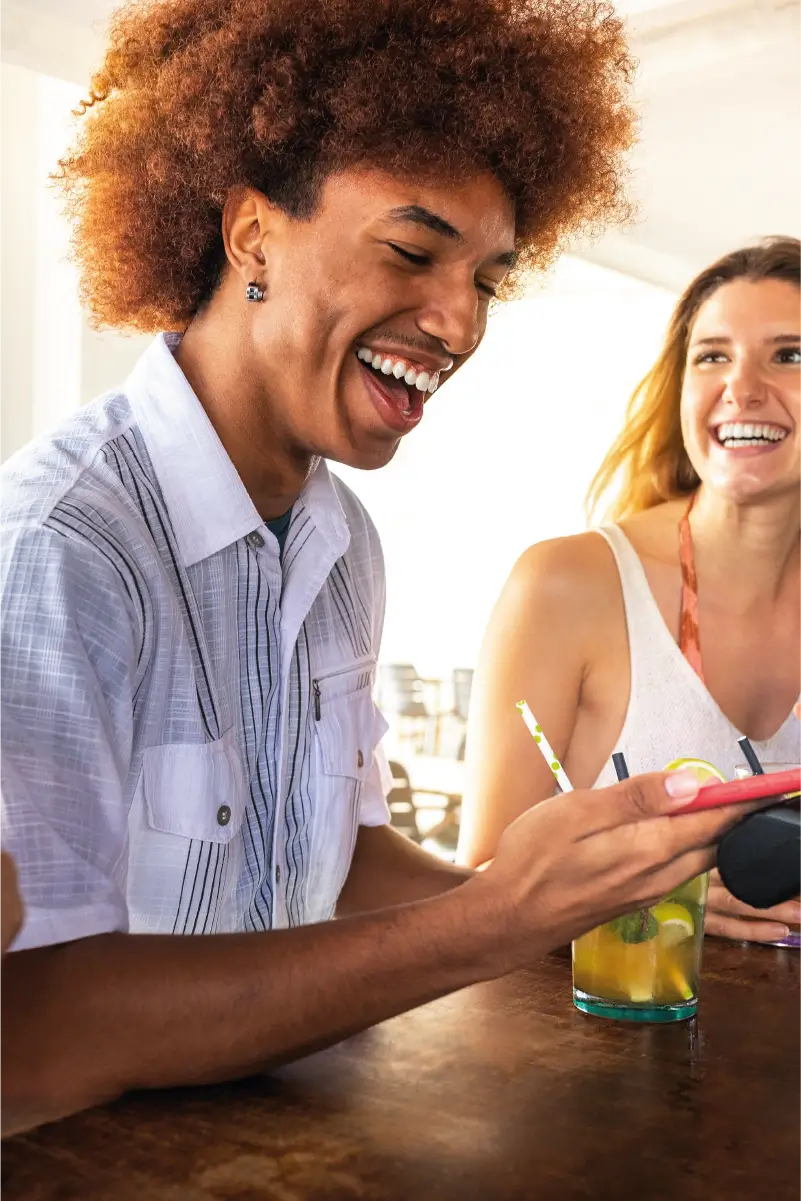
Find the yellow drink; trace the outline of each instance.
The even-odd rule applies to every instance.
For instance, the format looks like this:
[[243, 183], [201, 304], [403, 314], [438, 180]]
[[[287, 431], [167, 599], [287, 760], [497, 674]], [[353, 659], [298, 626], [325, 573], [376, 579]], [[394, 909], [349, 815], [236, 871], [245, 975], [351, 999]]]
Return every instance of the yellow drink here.
[[575, 941], [573, 945], [573, 975], [574, 999], [578, 1008], [596, 1015], [643, 1021], [675, 1021], [692, 1016], [696, 1012], [703, 941], [703, 925], [708, 877], [704, 875], [688, 882], [670, 894], [664, 901], [648, 910], [637, 911], [599, 927]]
[[[574, 1003], [582, 1012], [625, 1020], [663, 1022], [687, 1019], [696, 1013], [703, 944], [704, 918], [709, 879], [706, 874], [685, 883], [653, 907], [627, 914], [591, 931], [573, 943], [573, 981]], [[726, 779], [713, 765], [697, 759], [678, 759], [667, 765], [666, 771], [693, 769], [702, 782]]]

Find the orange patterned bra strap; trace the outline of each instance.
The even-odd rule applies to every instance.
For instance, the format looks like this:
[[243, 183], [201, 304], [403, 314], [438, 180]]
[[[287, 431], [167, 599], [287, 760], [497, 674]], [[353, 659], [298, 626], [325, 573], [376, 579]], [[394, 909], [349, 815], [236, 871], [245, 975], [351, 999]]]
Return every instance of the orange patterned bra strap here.
[[699, 625], [697, 579], [689, 517], [695, 500], [694, 493], [686, 510], [679, 523], [679, 540], [680, 560], [682, 579], [680, 633], [679, 645], [681, 651], [702, 682], [704, 681], [701, 653]]

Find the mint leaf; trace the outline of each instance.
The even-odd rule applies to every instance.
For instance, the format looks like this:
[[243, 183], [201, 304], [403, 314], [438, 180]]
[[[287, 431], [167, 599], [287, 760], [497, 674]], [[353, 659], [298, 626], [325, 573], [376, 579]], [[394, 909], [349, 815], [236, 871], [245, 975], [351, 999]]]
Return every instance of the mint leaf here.
[[659, 927], [657, 922], [648, 908], [620, 916], [609, 924], [624, 943], [631, 944], [649, 941], [657, 936]]

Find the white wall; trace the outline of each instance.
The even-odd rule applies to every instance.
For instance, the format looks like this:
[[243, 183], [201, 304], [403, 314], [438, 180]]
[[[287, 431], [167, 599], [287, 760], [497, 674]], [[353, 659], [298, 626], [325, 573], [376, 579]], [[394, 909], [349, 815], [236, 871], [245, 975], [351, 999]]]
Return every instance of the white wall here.
[[148, 340], [92, 331], [79, 305], [76, 273], [68, 260], [69, 229], [61, 217], [59, 196], [48, 180], [70, 138], [71, 112], [83, 92], [78, 86], [4, 61], [2, 72], [2, 254], [0, 269], [2, 309], [2, 372], [0, 400], [0, 453], [4, 459], [35, 436], [50, 428], [72, 409], [123, 379]]
[[30, 438], [32, 430], [34, 288], [31, 273], [35, 256], [35, 222], [32, 215], [37, 163], [35, 132], [38, 126], [38, 92], [30, 87], [32, 73], [4, 65], [2, 73], [2, 175], [2, 256], [0, 262], [0, 303], [2, 307], [2, 338], [0, 358], [0, 450], [13, 450]]

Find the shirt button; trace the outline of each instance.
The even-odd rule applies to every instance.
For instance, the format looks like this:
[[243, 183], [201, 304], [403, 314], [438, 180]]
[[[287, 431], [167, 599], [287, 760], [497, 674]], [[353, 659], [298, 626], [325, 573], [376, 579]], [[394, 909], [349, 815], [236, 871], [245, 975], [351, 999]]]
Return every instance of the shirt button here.
[[276, 867], [275, 875], [276, 883], [280, 883], [281, 876], [281, 872], [280, 867]]
[[257, 532], [255, 531], [247, 536], [246, 540], [253, 549], [261, 549], [264, 545], [264, 538]]
[[357, 766], [360, 770], [364, 765], [364, 757], [362, 751], [358, 749], [357, 760]]
[[217, 824], [223, 827], [229, 823], [231, 816], [231, 808], [227, 805], [221, 805], [217, 812]]

